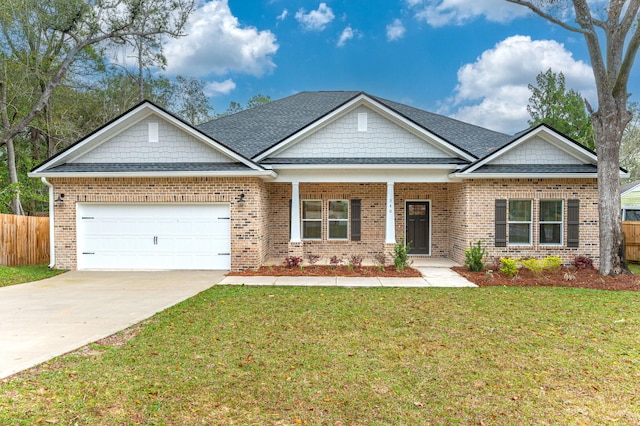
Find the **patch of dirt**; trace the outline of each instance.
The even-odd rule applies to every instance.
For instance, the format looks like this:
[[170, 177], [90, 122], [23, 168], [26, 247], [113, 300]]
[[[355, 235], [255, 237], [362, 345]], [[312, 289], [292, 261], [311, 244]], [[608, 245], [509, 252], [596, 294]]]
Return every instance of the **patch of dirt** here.
[[394, 267], [387, 267], [382, 270], [375, 266], [363, 266], [359, 268], [350, 268], [346, 266], [312, 265], [301, 268], [295, 267], [291, 268], [284, 266], [263, 266], [256, 270], [247, 270], [240, 272], [231, 272], [227, 275], [234, 276], [289, 276], [312, 277], [332, 276], [351, 277], [421, 277], [420, 272], [415, 269], [408, 267], [401, 271], [397, 271]]
[[500, 286], [538, 287], [545, 286], [568, 287], [575, 287], [592, 289], [640, 291], [640, 275], [623, 274], [616, 277], [606, 276], [601, 276], [597, 270], [591, 269], [578, 270], [571, 268], [564, 268], [555, 273], [545, 272], [538, 278], [530, 271], [522, 268], [516, 277], [508, 277], [498, 271], [489, 272], [485, 271], [479, 272], [471, 272], [463, 267], [453, 267], [452, 269], [480, 287]]

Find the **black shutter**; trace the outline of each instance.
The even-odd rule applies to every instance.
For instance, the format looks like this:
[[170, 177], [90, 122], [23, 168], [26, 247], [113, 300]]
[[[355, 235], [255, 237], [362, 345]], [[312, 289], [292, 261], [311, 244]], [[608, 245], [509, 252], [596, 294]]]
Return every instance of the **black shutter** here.
[[503, 199], [495, 199], [495, 247], [506, 247], [507, 243], [507, 221], [506, 212], [507, 200]]
[[580, 222], [579, 217], [579, 208], [580, 200], [576, 199], [569, 199], [567, 202], [567, 247], [579, 247], [579, 226]]
[[361, 241], [361, 199], [352, 199], [351, 202], [351, 241]]

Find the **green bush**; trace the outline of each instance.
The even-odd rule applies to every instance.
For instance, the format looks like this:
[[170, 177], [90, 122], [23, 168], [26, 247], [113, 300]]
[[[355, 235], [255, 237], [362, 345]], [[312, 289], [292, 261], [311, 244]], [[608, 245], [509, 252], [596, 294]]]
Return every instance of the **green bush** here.
[[543, 259], [544, 264], [544, 268], [552, 272], [557, 272], [562, 268], [563, 264], [562, 259], [558, 256], [548, 256]]
[[396, 270], [401, 271], [403, 270], [412, 263], [408, 259], [408, 253], [411, 245], [405, 244], [402, 239], [400, 242], [394, 245], [394, 251], [393, 255], [394, 259], [394, 263]]
[[545, 267], [545, 261], [533, 258], [528, 259], [522, 259], [520, 262], [523, 267], [529, 270], [537, 277], [541, 276]]
[[518, 258], [501, 257], [500, 260], [501, 267], [500, 268], [500, 272], [504, 274], [505, 276], [510, 277], [514, 277], [518, 274], [519, 270], [518, 263]]
[[465, 266], [470, 270], [468, 271], [477, 272], [482, 271], [485, 265], [483, 260], [487, 254], [486, 250], [481, 245], [481, 241], [477, 241], [475, 245], [471, 242], [469, 243], [470, 247], [465, 250]]

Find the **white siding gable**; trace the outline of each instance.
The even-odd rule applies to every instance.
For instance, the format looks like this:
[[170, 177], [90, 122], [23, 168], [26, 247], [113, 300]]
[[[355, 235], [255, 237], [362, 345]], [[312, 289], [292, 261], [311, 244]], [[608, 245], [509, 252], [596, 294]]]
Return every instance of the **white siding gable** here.
[[539, 137], [536, 137], [528, 141], [523, 142], [518, 146], [509, 150], [502, 155], [487, 164], [498, 165], [536, 164], [543, 164], [547, 165], [558, 164], [584, 164], [579, 159]]
[[406, 130], [380, 114], [364, 106], [360, 106], [341, 117], [292, 146], [276, 154], [270, 158], [402, 158], [446, 158], [454, 156]]
[[[130, 127], [78, 158], [74, 159], [71, 163], [164, 163], [187, 162], [232, 162], [236, 161], [193, 137], [157, 115], [151, 115]], [[150, 138], [150, 123], [158, 123], [158, 140], [154, 142]]]

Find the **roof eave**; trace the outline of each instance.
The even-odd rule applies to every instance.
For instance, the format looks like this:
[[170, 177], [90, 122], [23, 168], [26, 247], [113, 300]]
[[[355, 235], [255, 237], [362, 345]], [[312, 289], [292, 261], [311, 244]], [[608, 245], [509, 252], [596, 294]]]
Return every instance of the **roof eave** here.
[[584, 179], [597, 179], [597, 173], [472, 173], [458, 172], [448, 175], [453, 178], [466, 179], [538, 179], [561, 178]]
[[27, 173], [29, 177], [34, 178], [46, 177], [47, 178], [89, 178], [128, 177], [132, 178], [153, 177], [259, 177], [263, 179], [274, 179], [278, 176], [276, 172], [272, 170], [254, 170], [250, 171], [158, 171], [136, 172], [50, 172], [44, 171]]

